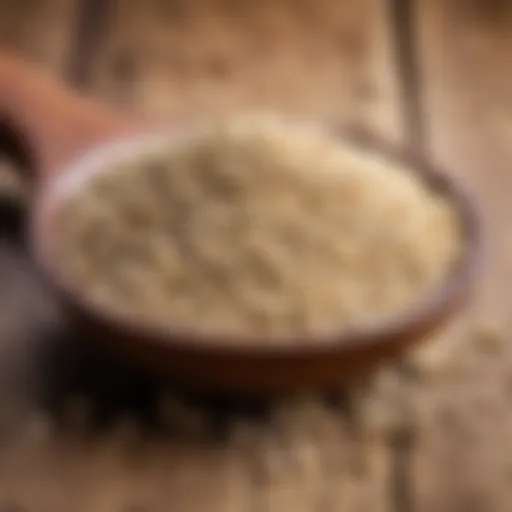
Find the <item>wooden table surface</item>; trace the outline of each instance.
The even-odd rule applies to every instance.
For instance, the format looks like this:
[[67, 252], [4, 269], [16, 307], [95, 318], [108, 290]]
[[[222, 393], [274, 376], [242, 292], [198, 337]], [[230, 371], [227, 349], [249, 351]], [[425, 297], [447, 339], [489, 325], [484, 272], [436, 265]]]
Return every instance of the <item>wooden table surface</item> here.
[[507, 0], [246, 0], [111, 0], [3, 0], [0, 4], [0, 44], [46, 66], [50, 72], [95, 97], [126, 107], [135, 105], [158, 117], [197, 111], [214, 112], [250, 106], [360, 123], [399, 144], [414, 144], [463, 180], [479, 199], [485, 215], [490, 248], [484, 283], [476, 305], [449, 329], [362, 384], [324, 396], [291, 398], [274, 404], [246, 403], [214, 397], [191, 397], [109, 362], [67, 325], [33, 269], [19, 236], [2, 208], [0, 254], [0, 512], [132, 511], [315, 512], [487, 512], [512, 510], [512, 351], [507, 339], [512, 327], [512, 242], [507, 233], [512, 206], [512, 6]]

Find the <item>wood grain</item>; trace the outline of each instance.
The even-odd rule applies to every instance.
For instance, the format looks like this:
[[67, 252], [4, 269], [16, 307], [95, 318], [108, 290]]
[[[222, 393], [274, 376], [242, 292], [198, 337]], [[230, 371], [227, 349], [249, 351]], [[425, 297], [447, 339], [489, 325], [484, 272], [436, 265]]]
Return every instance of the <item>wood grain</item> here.
[[115, 3], [104, 47], [98, 55], [94, 76], [96, 93], [101, 97], [125, 104], [135, 102], [154, 115], [162, 116], [195, 114], [209, 115], [240, 108], [277, 109], [290, 114], [361, 122], [391, 138], [398, 139], [401, 133], [401, 115], [399, 107], [392, 39], [389, 33], [387, 2], [383, 0], [345, 1], [337, 2], [305, 0], [296, 3], [283, 0], [268, 2], [238, 2], [203, 0], [166, 2], [161, 0], [152, 0], [144, 3], [128, 2]]
[[417, 1], [417, 19], [424, 95], [422, 99], [429, 150], [436, 159], [459, 176], [479, 199], [486, 219], [490, 248], [483, 290], [475, 322], [474, 341], [461, 357], [469, 375], [449, 383], [436, 383], [416, 394], [416, 399], [425, 401], [434, 419], [430, 424], [420, 425], [416, 449], [412, 456], [414, 510], [419, 512], [476, 510], [497, 511], [510, 510], [512, 494], [510, 488], [510, 454], [511, 411], [507, 383], [511, 369], [510, 348], [507, 343], [512, 325], [510, 320], [512, 292], [510, 288], [511, 266], [508, 220], [512, 215], [512, 204], [509, 197], [512, 181], [509, 164], [512, 154], [510, 127], [512, 122], [511, 69], [509, 63], [512, 50], [512, 11], [508, 2], [459, 0], [441, 1]]
[[11, 49], [32, 60], [46, 65], [55, 72], [62, 72], [65, 68], [75, 23], [78, 1], [74, 0], [5, 0], [0, 3], [0, 47]]

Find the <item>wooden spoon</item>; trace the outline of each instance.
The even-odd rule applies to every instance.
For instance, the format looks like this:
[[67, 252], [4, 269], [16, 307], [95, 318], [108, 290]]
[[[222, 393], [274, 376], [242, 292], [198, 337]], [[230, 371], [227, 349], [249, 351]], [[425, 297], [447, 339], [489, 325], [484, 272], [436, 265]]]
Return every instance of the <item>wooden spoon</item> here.
[[[11, 57], [0, 55], [0, 120], [19, 133], [29, 150], [37, 180], [37, 187], [30, 219], [31, 252], [67, 311], [91, 333], [91, 339], [109, 347], [115, 354], [193, 387], [257, 394], [293, 391], [335, 385], [371, 372], [379, 362], [400, 355], [405, 348], [420, 340], [447, 320], [466, 302], [475, 281], [481, 253], [479, 212], [457, 184], [423, 158], [397, 150], [368, 136], [351, 137], [354, 143], [367, 144], [424, 175], [427, 182], [453, 201], [460, 213], [467, 240], [466, 250], [458, 265], [438, 288], [417, 306], [370, 329], [326, 335], [277, 343], [256, 338], [234, 339], [161, 328], [130, 318], [121, 317], [113, 310], [99, 307], [88, 300], [87, 293], [66, 282], [53, 255], [62, 198], [72, 190], [76, 193], [84, 176], [108, 169], [119, 157], [128, 155], [161, 136], [162, 128], [150, 130], [150, 123], [116, 112], [77, 95]], [[172, 137], [172, 128], [164, 136]]]

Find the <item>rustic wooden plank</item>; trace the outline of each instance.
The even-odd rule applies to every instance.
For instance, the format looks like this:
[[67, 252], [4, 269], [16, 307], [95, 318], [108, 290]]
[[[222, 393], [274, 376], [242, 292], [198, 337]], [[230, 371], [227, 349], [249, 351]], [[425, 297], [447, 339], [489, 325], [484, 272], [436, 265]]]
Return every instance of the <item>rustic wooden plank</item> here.
[[[186, 512], [197, 512], [208, 510], [234, 512], [253, 511], [281, 511], [283, 506], [306, 512], [315, 510], [350, 511], [368, 510], [393, 511], [388, 495], [389, 455], [385, 443], [375, 443], [366, 447], [368, 454], [362, 469], [354, 469], [350, 463], [332, 460], [333, 450], [347, 458], [343, 452], [351, 443], [330, 444], [325, 452], [305, 437], [297, 438], [293, 447], [277, 446], [270, 439], [275, 433], [270, 426], [262, 424], [248, 440], [248, 444], [217, 444], [165, 437], [150, 438], [131, 433], [120, 423], [109, 433], [90, 438], [56, 429], [52, 423], [34, 417], [25, 430], [17, 432], [2, 448], [0, 463], [0, 506], [17, 506], [29, 510], [33, 509], [63, 512], [71, 507], [76, 511], [138, 510], [165, 511], [172, 502], [174, 509]], [[298, 423], [288, 424], [288, 434], [308, 423], [302, 412], [297, 417]], [[315, 421], [330, 421], [326, 412], [317, 407]], [[331, 428], [339, 425], [331, 422]]]
[[[469, 510], [508, 511], [511, 505], [510, 471], [511, 411], [508, 386], [512, 367], [510, 348], [506, 342], [511, 332], [512, 293], [508, 285], [512, 272], [507, 226], [512, 213], [512, 204], [509, 197], [512, 181], [508, 163], [512, 157], [510, 139], [512, 116], [512, 70], [509, 64], [512, 53], [512, 10], [509, 2], [465, 0], [417, 0], [416, 11], [421, 63], [424, 118], [429, 152], [446, 167], [454, 172], [479, 199], [487, 226], [490, 249], [481, 298], [475, 309], [475, 322], [465, 350], [460, 356], [463, 373], [453, 380], [417, 386], [413, 394], [430, 412], [430, 421], [417, 425], [416, 444], [410, 458], [415, 512]], [[498, 324], [495, 329], [488, 322]]]
[[77, 10], [78, 0], [7, 0], [0, 2], [0, 47], [7, 49], [11, 49], [30, 59], [47, 66], [55, 72], [63, 71], [67, 59], [73, 32]]
[[30, 437], [26, 435], [3, 452], [3, 459], [0, 468], [0, 507], [14, 504], [27, 510], [52, 510], [57, 512], [69, 510], [103, 512], [114, 510], [147, 510], [158, 512], [168, 510], [172, 503], [173, 509], [185, 512], [198, 512], [204, 510], [233, 512], [244, 510], [244, 485], [238, 476], [243, 475], [240, 465], [241, 461], [231, 454], [215, 449], [193, 445], [170, 446], [166, 441], [142, 442], [137, 447], [118, 440], [119, 434], [91, 441], [63, 439], [53, 431]]
[[398, 139], [402, 132], [393, 51], [393, 42], [390, 36], [386, 0], [365, 0], [361, 2], [338, 2], [305, 0], [300, 2], [281, 0], [270, 2], [233, 2], [216, 0], [172, 1], [153, 0], [146, 2], [115, 2], [107, 40], [96, 61], [95, 90], [99, 96], [125, 104], [135, 102], [154, 115], [185, 114], [200, 112], [205, 115], [231, 109], [250, 108], [275, 108], [288, 113], [340, 120], [354, 120], [365, 124], [388, 137]]

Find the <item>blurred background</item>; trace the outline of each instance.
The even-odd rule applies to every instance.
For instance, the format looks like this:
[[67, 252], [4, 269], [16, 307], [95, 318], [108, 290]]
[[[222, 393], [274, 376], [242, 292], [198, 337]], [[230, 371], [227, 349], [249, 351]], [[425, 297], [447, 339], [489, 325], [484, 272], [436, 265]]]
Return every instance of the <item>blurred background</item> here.
[[363, 383], [322, 396], [296, 397], [274, 403], [248, 403], [224, 397], [191, 396], [109, 362], [67, 325], [38, 277], [25, 250], [22, 233], [32, 183], [30, 170], [0, 146], [0, 512], [25, 511], [223, 511], [472, 512], [512, 511], [512, 362], [508, 339], [512, 309], [512, 245], [507, 228], [512, 212], [512, 2], [503, 0], [0, 0], [0, 47], [36, 63], [80, 92], [125, 109], [139, 109], [157, 118], [225, 112], [247, 106], [360, 125], [396, 143], [413, 147], [458, 175], [477, 196], [486, 219], [490, 250], [481, 296], [468, 315], [425, 345]]

